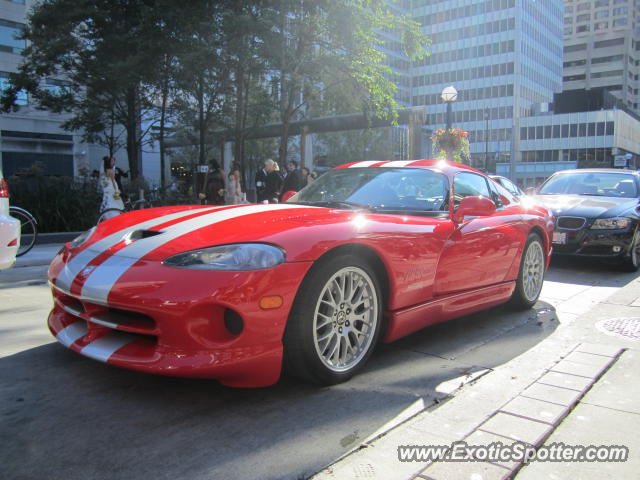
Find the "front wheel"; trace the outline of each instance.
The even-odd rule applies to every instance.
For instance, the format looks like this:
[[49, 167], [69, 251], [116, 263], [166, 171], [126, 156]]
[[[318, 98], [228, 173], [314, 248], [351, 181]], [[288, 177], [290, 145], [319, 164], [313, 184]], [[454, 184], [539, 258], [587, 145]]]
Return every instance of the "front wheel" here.
[[521, 310], [525, 310], [530, 308], [537, 302], [542, 288], [545, 268], [545, 257], [543, 243], [541, 237], [535, 233], [531, 233], [528, 238], [524, 248], [520, 264], [520, 268], [515, 289], [510, 300], [510, 304], [515, 308]]
[[368, 264], [353, 257], [342, 256], [331, 259], [316, 266], [302, 283], [289, 318], [284, 339], [285, 359], [287, 371], [304, 380], [323, 385], [332, 385], [346, 381], [362, 368], [371, 354], [380, 334], [382, 308], [379, 284], [376, 273]]

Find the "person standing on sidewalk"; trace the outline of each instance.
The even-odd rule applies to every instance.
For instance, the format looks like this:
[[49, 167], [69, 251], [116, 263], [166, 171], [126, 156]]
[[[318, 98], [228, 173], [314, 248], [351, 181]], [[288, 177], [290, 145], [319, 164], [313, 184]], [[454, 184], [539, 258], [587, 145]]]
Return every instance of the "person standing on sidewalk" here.
[[290, 160], [288, 164], [288, 172], [284, 180], [282, 190], [282, 194], [283, 194], [289, 191], [298, 191], [304, 186], [301, 171], [297, 169], [298, 165], [295, 160]]
[[[102, 203], [100, 209], [100, 213], [108, 209], [115, 209], [124, 210], [124, 203], [121, 197], [121, 193], [116, 182], [114, 169], [115, 165], [115, 159], [111, 157], [105, 156], [103, 159], [103, 171], [100, 176], [100, 185], [102, 192]], [[111, 210], [102, 217], [105, 219], [118, 215], [117, 210]]]
[[273, 170], [275, 162], [271, 159], [264, 160], [263, 168], [259, 170], [256, 174], [255, 183], [256, 184], [257, 200], [258, 203], [263, 203], [268, 200], [267, 191], [267, 178], [270, 172]]

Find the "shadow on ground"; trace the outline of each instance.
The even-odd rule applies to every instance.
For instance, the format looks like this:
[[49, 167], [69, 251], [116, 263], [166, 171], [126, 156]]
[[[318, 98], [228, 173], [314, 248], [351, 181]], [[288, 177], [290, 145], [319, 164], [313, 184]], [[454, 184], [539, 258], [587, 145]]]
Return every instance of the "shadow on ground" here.
[[421, 397], [427, 406], [443, 396], [435, 390], [440, 383], [479, 369], [495, 367], [526, 351], [549, 335], [558, 325], [552, 306], [540, 301], [535, 310], [516, 313], [504, 308], [497, 308], [435, 326], [389, 345], [380, 345], [364, 372], [346, 384], [328, 388], [310, 386], [285, 378], [272, 388], [252, 390], [227, 389], [212, 381], [157, 377], [113, 368], [79, 356], [54, 342], [0, 359], [0, 429], [4, 440], [0, 455], [4, 478], [15, 480], [43, 478], [86, 479], [148, 478], [161, 479], [200, 479], [209, 478], [298, 479], [311, 475], [354, 446]]

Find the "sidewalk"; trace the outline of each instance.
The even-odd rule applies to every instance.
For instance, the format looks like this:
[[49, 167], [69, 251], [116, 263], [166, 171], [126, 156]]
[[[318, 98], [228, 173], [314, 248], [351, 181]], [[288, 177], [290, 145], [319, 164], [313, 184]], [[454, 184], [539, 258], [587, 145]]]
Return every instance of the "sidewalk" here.
[[[529, 480], [546, 479], [561, 480], [615, 478], [635, 478], [640, 468], [640, 397], [637, 374], [640, 369], [640, 277], [598, 303], [588, 304], [589, 310], [568, 322], [563, 322], [556, 332], [530, 350], [466, 386], [448, 401], [432, 410], [420, 413], [383, 436], [363, 443], [360, 447], [313, 477], [317, 479], [378, 479], [485, 480], [515, 478]], [[397, 447], [450, 445], [461, 439], [471, 445], [486, 445], [498, 441], [504, 444], [520, 441], [536, 446], [562, 442], [568, 445], [625, 445], [630, 449], [628, 462], [622, 463], [533, 462], [523, 467], [520, 463], [399, 461]]]

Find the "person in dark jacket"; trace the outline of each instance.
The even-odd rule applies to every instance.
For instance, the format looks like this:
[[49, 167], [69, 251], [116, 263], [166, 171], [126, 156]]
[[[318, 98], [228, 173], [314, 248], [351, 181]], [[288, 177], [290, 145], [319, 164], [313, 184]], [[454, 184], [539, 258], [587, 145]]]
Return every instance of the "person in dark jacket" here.
[[297, 167], [299, 166], [295, 160], [290, 160], [288, 164], [288, 172], [284, 180], [282, 190], [282, 194], [283, 194], [289, 191], [297, 191], [301, 190], [304, 186], [302, 175], [301, 171]]
[[273, 167], [269, 172], [266, 179], [266, 189], [265, 193], [266, 199], [270, 203], [278, 203], [282, 189], [283, 183], [283, 179], [280, 172], [277, 168], [277, 163], [274, 162]]
[[267, 192], [267, 178], [269, 174], [273, 170], [275, 163], [272, 159], [265, 160], [263, 168], [259, 170], [256, 174], [255, 182], [256, 184], [257, 202], [262, 203], [269, 200]]
[[225, 181], [223, 174], [216, 159], [213, 159], [209, 164], [209, 168], [205, 176], [202, 192], [198, 195], [202, 204], [215, 205], [224, 205]]

